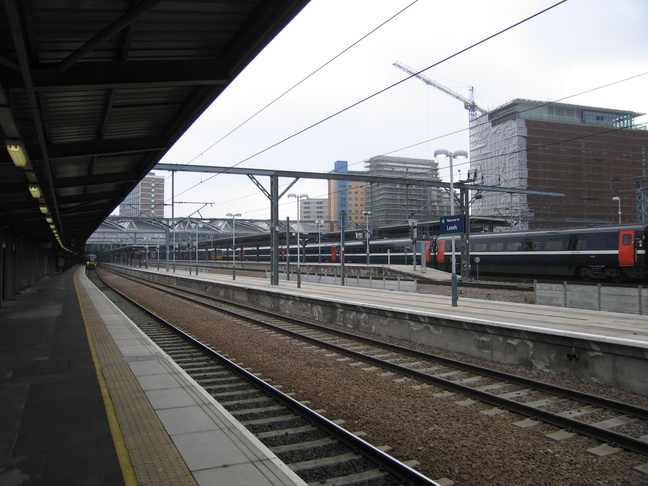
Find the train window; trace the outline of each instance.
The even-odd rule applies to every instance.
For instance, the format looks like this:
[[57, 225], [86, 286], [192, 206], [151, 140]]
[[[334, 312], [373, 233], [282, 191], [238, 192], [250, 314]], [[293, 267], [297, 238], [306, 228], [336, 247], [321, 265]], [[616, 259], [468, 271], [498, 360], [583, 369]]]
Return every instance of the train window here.
[[527, 251], [535, 251], [539, 250], [541, 246], [541, 242], [537, 241], [525, 241], [524, 246], [524, 250]]
[[521, 244], [519, 241], [516, 241], [512, 242], [508, 242], [506, 246], [507, 251], [516, 251], [521, 249]]
[[624, 234], [622, 238], [622, 245], [627, 246], [632, 244], [632, 235], [630, 234]]
[[487, 248], [488, 246], [486, 242], [478, 242], [480, 243], [475, 243], [471, 246], [473, 246], [472, 250], [482, 252], [487, 251]]
[[503, 251], [504, 249], [504, 243], [502, 242], [492, 242], [490, 246], [490, 251]]
[[545, 244], [544, 249], [550, 251], [559, 251], [563, 249], [563, 242], [560, 240], [550, 240], [545, 242]]
[[582, 250], [586, 248], [586, 241], [582, 239], [578, 240], [574, 239], [570, 239], [568, 245], [568, 249], [571, 250]]

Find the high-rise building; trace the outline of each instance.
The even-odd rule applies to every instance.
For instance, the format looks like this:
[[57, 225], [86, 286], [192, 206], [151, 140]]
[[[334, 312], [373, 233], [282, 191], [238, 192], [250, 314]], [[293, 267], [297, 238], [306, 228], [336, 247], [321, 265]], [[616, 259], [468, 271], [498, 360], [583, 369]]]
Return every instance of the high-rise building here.
[[515, 228], [532, 229], [612, 223], [646, 221], [646, 188], [648, 184], [648, 131], [637, 129], [633, 121], [641, 113], [593, 107], [517, 99], [471, 121], [470, 131], [471, 173], [476, 176], [477, 184], [527, 189], [537, 191], [564, 193], [566, 197], [556, 197], [510, 193], [486, 192], [472, 206], [471, 211], [473, 215], [508, 219]]
[[328, 218], [328, 198], [306, 198], [304, 199], [300, 199], [300, 218], [302, 222], [312, 223], [316, 221], [326, 221]]
[[[396, 225], [406, 225], [409, 219], [427, 220], [436, 219], [449, 213], [450, 202], [448, 193], [444, 189], [417, 185], [393, 184], [372, 184], [365, 189], [365, 209], [371, 212], [371, 223], [373, 227], [380, 227]], [[438, 166], [435, 160], [400, 157], [379, 156], [372, 158], [365, 162], [367, 170], [365, 175], [380, 177], [392, 177], [416, 180], [440, 181], [439, 176]]]
[[120, 216], [133, 217], [148, 216], [160, 219], [164, 218], [164, 177], [149, 173], [124, 200], [119, 209]]
[[[362, 228], [366, 225], [364, 212], [365, 210], [365, 189], [368, 185], [367, 183], [359, 182], [336, 180], [329, 180], [328, 183], [329, 204], [328, 211], [329, 230], [332, 231], [340, 229], [341, 213], [344, 212], [345, 228], [347, 229]], [[348, 174], [367, 175], [362, 171], [348, 171], [348, 161], [336, 161], [333, 173]]]

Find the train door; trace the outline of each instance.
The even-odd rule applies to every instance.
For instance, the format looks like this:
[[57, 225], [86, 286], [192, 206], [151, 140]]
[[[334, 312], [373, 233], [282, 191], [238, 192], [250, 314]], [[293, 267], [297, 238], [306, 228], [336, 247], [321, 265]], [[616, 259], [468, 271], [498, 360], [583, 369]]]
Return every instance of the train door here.
[[336, 245], [332, 245], [331, 250], [331, 262], [337, 262], [338, 250], [338, 246]]
[[432, 245], [432, 241], [423, 241], [423, 255], [425, 259], [426, 264], [430, 265], [431, 259], [431, 255], [432, 251], [431, 249]]
[[634, 266], [636, 262], [635, 246], [634, 237], [634, 231], [619, 231], [619, 245], [618, 249], [619, 253], [619, 266]]
[[446, 262], [445, 261], [445, 250], [446, 240], [441, 239], [437, 239], [437, 263], [441, 264]]

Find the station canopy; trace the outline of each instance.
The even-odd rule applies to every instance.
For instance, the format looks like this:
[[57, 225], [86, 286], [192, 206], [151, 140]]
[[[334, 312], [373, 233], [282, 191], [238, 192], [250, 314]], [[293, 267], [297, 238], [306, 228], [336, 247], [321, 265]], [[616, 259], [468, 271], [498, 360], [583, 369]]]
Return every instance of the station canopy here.
[[4, 0], [0, 17], [0, 135], [5, 146], [0, 151], [0, 221], [3, 227], [43, 244], [56, 243], [71, 251], [80, 251], [88, 238], [164, 155], [175, 142], [259, 52], [290, 22], [309, 0], [203, 0], [195, 1], [131, 0], [70, 2], [62, 0]]

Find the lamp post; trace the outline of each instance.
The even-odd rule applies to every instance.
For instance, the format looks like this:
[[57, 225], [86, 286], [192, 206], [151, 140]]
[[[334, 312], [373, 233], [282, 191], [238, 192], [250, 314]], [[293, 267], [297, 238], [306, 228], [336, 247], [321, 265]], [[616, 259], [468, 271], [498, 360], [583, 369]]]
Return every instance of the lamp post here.
[[226, 216], [232, 218], [232, 269], [233, 281], [236, 277], [236, 250], [235, 229], [235, 218], [241, 216], [240, 212], [235, 214], [233, 213], [227, 213]]
[[300, 235], [300, 199], [307, 199], [309, 196], [306, 194], [300, 194], [290, 193], [287, 198], [296, 198], [297, 202], [297, 265], [297, 288], [301, 288], [301, 281], [300, 264], [301, 260], [300, 253], [301, 246]]
[[617, 196], [615, 196], [611, 198], [613, 199], [611, 200], [619, 202], [618, 203], [618, 223], [621, 224], [622, 222], [622, 217], [621, 202], [621, 198]]
[[318, 231], [318, 263], [322, 264], [321, 263], [321, 225], [325, 222], [322, 220], [316, 220], [315, 223], [317, 225]]
[[366, 227], [366, 262], [368, 266], [370, 263], [370, 229], [369, 231], [370, 225], [370, 221], [371, 211], [362, 211], [362, 213], [365, 217]]
[[[439, 149], [434, 152], [434, 157], [444, 158], [448, 156], [450, 167], [450, 189], [451, 211], [452, 217], [455, 213], [453, 166], [453, 159], [464, 159], [468, 157], [468, 153], [466, 151], [462, 150], [451, 152], [445, 149]], [[457, 306], [458, 297], [457, 286], [456, 261], [455, 248], [455, 235], [451, 235], [451, 265], [452, 269], [451, 278], [451, 289], [452, 294], [451, 298], [452, 306]]]
[[195, 274], [197, 277], [198, 273], [198, 258], [199, 254], [198, 249], [199, 248], [198, 241], [198, 228], [203, 226], [202, 224], [198, 223], [194, 223], [195, 233], [195, 252], [196, 266], [196, 270]]

